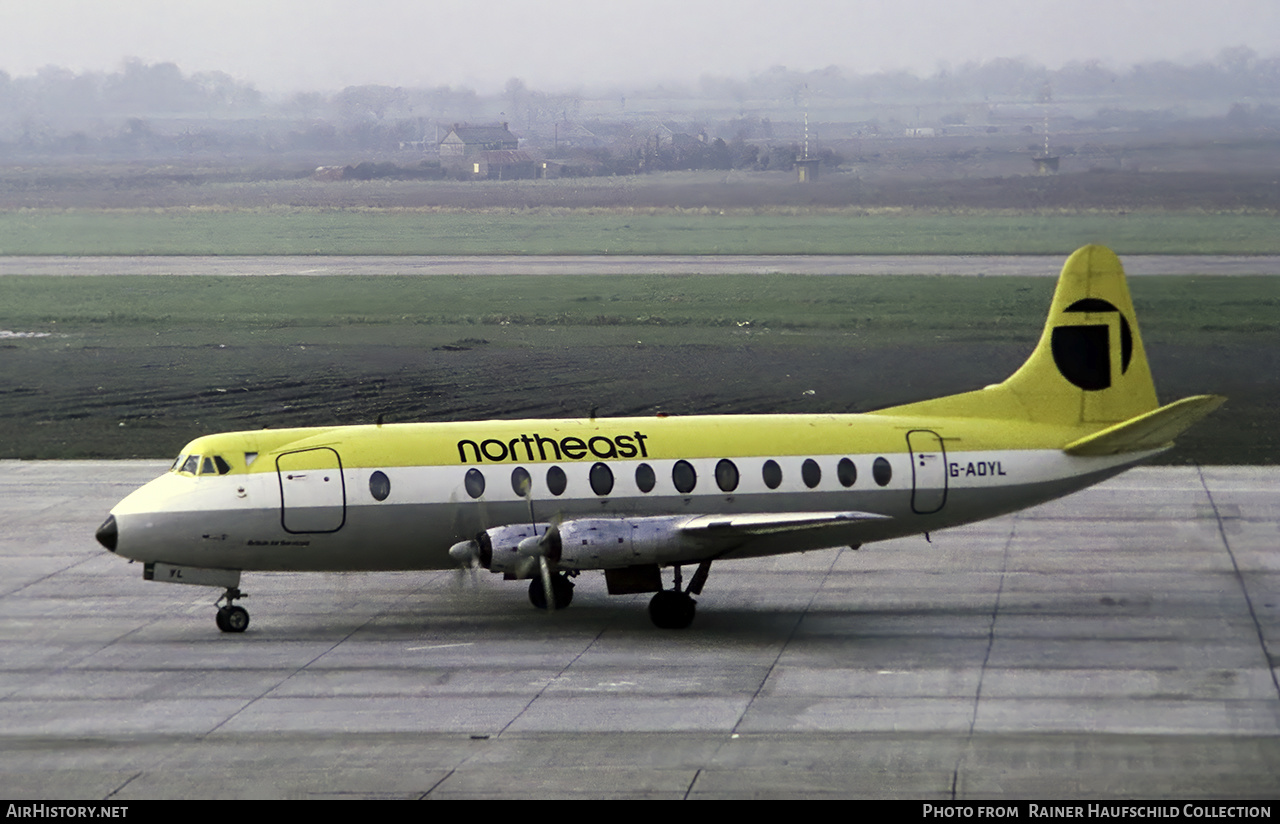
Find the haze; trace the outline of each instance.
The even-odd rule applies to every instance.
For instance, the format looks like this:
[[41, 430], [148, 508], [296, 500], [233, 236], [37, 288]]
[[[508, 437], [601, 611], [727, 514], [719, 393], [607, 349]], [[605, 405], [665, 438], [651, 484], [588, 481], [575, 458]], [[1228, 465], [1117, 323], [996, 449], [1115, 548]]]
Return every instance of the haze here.
[[900, 69], [927, 76], [943, 67], [1003, 57], [1023, 57], [1053, 69], [1071, 61], [1098, 60], [1114, 68], [1159, 59], [1207, 60], [1229, 47], [1246, 46], [1266, 58], [1280, 53], [1280, 5], [1272, 0], [934, 0], [791, 0], [782, 3], [759, 0], [568, 0], [492, 0], [481, 7], [399, 0], [261, 0], [116, 0], [110, 4], [72, 0], [6, 0], [5, 26], [0, 27], [0, 69], [12, 76], [29, 75], [50, 64], [78, 71], [117, 71], [126, 58], [176, 63], [186, 72], [223, 71], [266, 92], [337, 89], [364, 84], [416, 87], [461, 85], [492, 93], [513, 77], [549, 91], [658, 83], [689, 83], [704, 75], [742, 77], [779, 65], [805, 72], [833, 65], [861, 73]]

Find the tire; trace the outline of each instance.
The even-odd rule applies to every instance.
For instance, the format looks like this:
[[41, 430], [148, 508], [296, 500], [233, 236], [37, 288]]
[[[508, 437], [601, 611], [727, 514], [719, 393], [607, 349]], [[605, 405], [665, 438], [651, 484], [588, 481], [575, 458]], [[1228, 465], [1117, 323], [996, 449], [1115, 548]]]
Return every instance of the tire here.
[[[562, 574], [554, 574], [552, 578], [552, 593], [555, 604], [554, 608], [558, 610], [566, 608], [572, 603], [574, 583]], [[530, 601], [536, 608], [546, 610], [547, 606], [545, 589], [541, 577], [535, 577], [530, 581], [529, 594]]]
[[690, 626], [696, 614], [696, 601], [685, 593], [673, 590], [663, 590], [654, 595], [649, 605], [649, 612], [652, 623], [657, 627], [663, 629], [684, 629]]
[[219, 629], [225, 632], [234, 633], [242, 633], [248, 628], [250, 621], [249, 613], [244, 608], [237, 606], [220, 608], [216, 619]]

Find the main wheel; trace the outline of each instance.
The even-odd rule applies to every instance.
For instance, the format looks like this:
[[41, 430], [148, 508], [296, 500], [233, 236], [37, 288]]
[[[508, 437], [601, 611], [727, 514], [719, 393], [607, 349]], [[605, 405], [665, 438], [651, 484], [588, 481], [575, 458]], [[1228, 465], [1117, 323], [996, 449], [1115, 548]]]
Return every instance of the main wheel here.
[[249, 613], [244, 608], [237, 606], [219, 608], [215, 617], [215, 621], [219, 629], [224, 632], [235, 633], [243, 633], [249, 625], [250, 620]]
[[691, 625], [696, 613], [696, 601], [686, 593], [676, 590], [662, 590], [654, 595], [649, 605], [649, 612], [652, 623], [661, 629], [684, 629]]
[[[562, 574], [554, 574], [551, 578], [554, 609], [563, 609], [569, 606], [573, 597], [574, 584], [569, 578]], [[548, 609], [545, 588], [541, 577], [535, 577], [530, 581], [529, 596], [531, 602], [537, 609]]]

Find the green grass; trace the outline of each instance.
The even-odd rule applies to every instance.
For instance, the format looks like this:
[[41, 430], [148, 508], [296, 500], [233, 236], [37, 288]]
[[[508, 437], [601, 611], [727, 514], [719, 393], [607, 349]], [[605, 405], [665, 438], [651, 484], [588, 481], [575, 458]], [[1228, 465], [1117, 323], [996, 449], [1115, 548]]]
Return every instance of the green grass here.
[[[821, 276], [765, 274], [708, 276], [415, 276], [271, 277], [267, 278], [119, 276], [64, 277], [16, 276], [0, 277], [0, 328], [61, 333], [148, 345], [141, 332], [181, 330], [199, 340], [219, 340], [241, 332], [297, 338], [297, 329], [334, 329], [342, 335], [375, 339], [426, 327], [535, 329], [549, 327], [572, 329], [646, 329], [651, 337], [665, 329], [721, 331], [762, 330], [868, 332], [885, 346], [926, 333], [986, 339], [1025, 338], [1038, 332], [1055, 283], [1051, 278], [977, 278], [934, 276]], [[1130, 281], [1147, 338], [1185, 341], [1188, 335], [1243, 334], [1276, 335], [1280, 321], [1280, 302], [1273, 277], [1148, 277]]]
[[305, 255], [640, 254], [1067, 254], [1085, 243], [1103, 243], [1121, 254], [1280, 254], [1280, 237], [1273, 215], [1136, 212], [1013, 215], [994, 213], [941, 214], [905, 211], [867, 212], [854, 209], [792, 213], [781, 209], [764, 214], [699, 210], [507, 210], [476, 212], [413, 210], [332, 210], [275, 207], [258, 210], [23, 210], [0, 213], [0, 255]]
[[137, 336], [137, 346], [148, 342], [139, 332], [181, 330], [199, 340], [215, 340], [241, 333], [295, 338], [300, 330], [334, 329], [349, 340], [408, 335], [423, 327], [491, 328], [591, 330], [593, 338], [610, 329], [644, 329], [651, 336], [678, 329], [682, 341], [692, 330], [735, 332], [746, 329], [807, 331], [876, 329], [894, 338], [920, 328], [990, 335], [1004, 324], [1018, 325], [1017, 334], [1038, 326], [1037, 314], [1047, 303], [1054, 281], [1044, 278], [836, 277], [773, 275], [679, 276], [326, 277], [251, 278], [225, 277], [173, 278], [146, 276], [56, 278], [17, 276], [0, 278], [0, 319], [5, 328], [111, 338], [123, 345]]

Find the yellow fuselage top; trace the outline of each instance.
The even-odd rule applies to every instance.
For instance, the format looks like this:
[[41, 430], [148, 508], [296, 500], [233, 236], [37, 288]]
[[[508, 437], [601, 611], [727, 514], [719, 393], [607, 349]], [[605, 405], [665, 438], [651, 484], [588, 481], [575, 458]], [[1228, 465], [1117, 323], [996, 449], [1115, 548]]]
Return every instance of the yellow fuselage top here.
[[355, 467], [516, 465], [522, 463], [587, 462], [615, 460], [730, 458], [832, 454], [889, 454], [909, 452], [906, 432], [924, 429], [939, 433], [950, 450], [981, 451], [997, 449], [1058, 449], [1087, 432], [1088, 428], [1040, 424], [1023, 421], [944, 418], [919, 419], [889, 415], [856, 414], [848, 415], [785, 415], [562, 419], [423, 423], [233, 432], [200, 437], [184, 448], [184, 454], [221, 455], [236, 472], [275, 472], [272, 462], [246, 458], [340, 445], [345, 465]]

